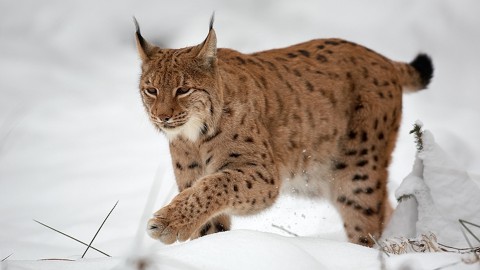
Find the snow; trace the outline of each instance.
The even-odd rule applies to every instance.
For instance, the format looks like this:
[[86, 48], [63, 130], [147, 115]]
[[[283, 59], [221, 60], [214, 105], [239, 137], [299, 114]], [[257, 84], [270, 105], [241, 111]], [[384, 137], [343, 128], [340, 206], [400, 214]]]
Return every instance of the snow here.
[[[480, 188], [468, 175], [462, 167], [452, 160], [448, 156], [435, 141], [432, 133], [427, 130], [422, 133], [423, 149], [417, 155], [412, 173], [405, 178], [395, 193], [396, 198], [401, 200], [383, 237], [387, 238], [394, 237], [414, 237], [433, 232], [441, 243], [450, 246], [463, 248], [470, 247], [463, 234], [459, 220], [464, 220], [476, 224], [480, 224]], [[472, 231], [479, 233], [480, 229]], [[471, 235], [470, 241], [474, 240]]]
[[[480, 2], [473, 0], [380, 1], [323, 1], [307, 0], [297, 4], [287, 0], [205, 1], [159, 1], [23, 0], [0, 2], [0, 248], [0, 259], [12, 255], [1, 265], [1, 269], [100, 269], [125, 268], [125, 259], [145, 256], [161, 269], [292, 269], [380, 269], [379, 251], [346, 243], [341, 222], [333, 207], [321, 201], [285, 197], [268, 211], [251, 217], [235, 218], [233, 231], [167, 247], [145, 237], [142, 219], [169, 201], [175, 193], [167, 141], [152, 128], [143, 110], [137, 88], [140, 64], [134, 47], [132, 14], [138, 19], [144, 36], [155, 43], [171, 47], [181, 47], [198, 43], [205, 37], [211, 12], [216, 11], [215, 26], [220, 47], [231, 47], [246, 52], [284, 46], [319, 37], [342, 37], [367, 46], [393, 59], [411, 61], [418, 52], [430, 53], [435, 64], [435, 76], [428, 90], [404, 97], [404, 118], [390, 171], [390, 198], [395, 201], [394, 192], [412, 169], [416, 149], [409, 131], [417, 118], [435, 135], [436, 141], [460, 167], [468, 171], [460, 179], [480, 180], [480, 129], [477, 124], [480, 117], [479, 99], [480, 71], [478, 67], [480, 40], [478, 33]], [[386, 269], [432, 269], [460, 261], [463, 255], [443, 254], [409, 254], [385, 258]], [[106, 215], [118, 199], [119, 203], [92, 245], [115, 257], [109, 259], [90, 249], [85, 259], [79, 259], [85, 247], [32, 221], [36, 219], [86, 242], [90, 241]], [[445, 170], [435, 169], [422, 177], [425, 181], [460, 176], [442, 163]], [[468, 205], [449, 194], [438, 193], [451, 200], [439, 200], [450, 206]], [[478, 265], [459, 263], [454, 269], [478, 269]], [[151, 189], [158, 190], [158, 196], [145, 207]], [[301, 237], [291, 237], [271, 224], [283, 227]], [[432, 152], [433, 157], [423, 158], [438, 163], [443, 154]], [[412, 205], [405, 210], [410, 214], [418, 207]], [[75, 262], [39, 259], [71, 259]], [[440, 201], [432, 194], [433, 203]]]

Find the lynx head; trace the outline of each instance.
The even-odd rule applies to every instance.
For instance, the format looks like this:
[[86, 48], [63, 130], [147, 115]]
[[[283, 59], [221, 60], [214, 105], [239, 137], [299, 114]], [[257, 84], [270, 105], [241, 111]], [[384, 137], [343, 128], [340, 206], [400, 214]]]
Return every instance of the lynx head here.
[[142, 72], [139, 87], [143, 103], [152, 123], [171, 140], [180, 136], [195, 142], [201, 134], [213, 134], [216, 129], [216, 124], [221, 114], [223, 103], [222, 91], [219, 87], [219, 78], [217, 69], [216, 46], [216, 36], [213, 27], [213, 15], [212, 17], [209, 32], [205, 40], [200, 45], [178, 49], [165, 49], [152, 45], [142, 37], [137, 21], [133, 18], [136, 26], [136, 41], [138, 52], [142, 62]]

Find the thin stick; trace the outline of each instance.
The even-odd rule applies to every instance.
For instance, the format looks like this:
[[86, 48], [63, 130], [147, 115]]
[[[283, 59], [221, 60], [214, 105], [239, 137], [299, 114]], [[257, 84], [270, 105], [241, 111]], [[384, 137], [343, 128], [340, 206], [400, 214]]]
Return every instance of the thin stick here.
[[59, 259], [54, 258], [50, 259], [40, 259], [40, 261], [69, 261], [73, 262], [76, 260], [68, 259]]
[[439, 267], [438, 267], [432, 270], [440, 270], [445, 269], [445, 268], [454, 266], [459, 264], [463, 262], [461, 261], [457, 261], [459, 262], [455, 262]]
[[3, 262], [8, 259], [12, 254], [13, 256], [13, 253], [12, 253], [6, 257], [5, 258], [0, 261]]
[[91, 246], [96, 237], [110, 215], [113, 211], [117, 205], [119, 201], [117, 201], [113, 207], [105, 218], [100, 226], [92, 239], [88, 245], [85, 251], [81, 257], [82, 259], [85, 256], [88, 250]]
[[[480, 247], [476, 247], [472, 248], [468, 247], [469, 248], [458, 248], [450, 246], [440, 243], [438, 243], [438, 245], [444, 248], [454, 249], [455, 250], [461, 252], [475, 252], [480, 251]], [[450, 250], [444, 249], [444, 251], [451, 252]]]
[[[34, 219], [33, 221], [54, 231], [80, 243], [86, 246], [88, 246], [88, 244], [71, 236], [60, 231], [56, 229], [41, 222]], [[110, 255], [94, 247], [91, 247], [91, 248], [100, 253], [108, 257], [112, 257]]]
[[368, 233], [369, 237], [373, 240], [376, 245], [379, 246], [379, 250], [384, 251], [382, 252], [388, 256], [386, 257], [390, 257], [390, 255], [385, 251], [383, 246], [379, 243], [376, 240], [370, 233]]
[[300, 236], [296, 234], [292, 232], [291, 232], [283, 227], [278, 225], [272, 224], [272, 227], [279, 229], [293, 236], [297, 237]]
[[[480, 242], [476, 236], [465, 226], [463, 222], [476, 226], [478, 226], [478, 225], [471, 223], [461, 219], [459, 219], [459, 221], [464, 228], [478, 241]], [[462, 229], [462, 233], [463, 235], [470, 247], [471, 248], [473, 249], [473, 247], [465, 233], [463, 229], [461, 228]], [[477, 261], [479, 260], [479, 255], [475, 252], [473, 253]]]
[[[480, 240], [465, 224], [465, 223], [471, 225], [475, 226], [480, 228], [480, 226], [464, 220], [460, 219], [459, 220], [460, 224], [477, 240], [480, 244]], [[467, 240], [469, 244], [471, 248], [472, 246], [468, 240], [468, 238]], [[467, 237], [465, 235], [465, 238], [467, 238]]]
[[475, 224], [471, 222], [461, 219], [459, 219], [459, 222], [463, 223], [462, 222], [476, 227], [479, 228], [480, 228], [480, 225]]

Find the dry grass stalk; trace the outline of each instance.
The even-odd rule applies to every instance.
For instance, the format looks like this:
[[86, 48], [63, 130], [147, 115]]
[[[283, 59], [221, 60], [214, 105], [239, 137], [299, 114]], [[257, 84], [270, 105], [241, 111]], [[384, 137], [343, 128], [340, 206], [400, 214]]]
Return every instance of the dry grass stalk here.
[[119, 201], [117, 201], [105, 218], [100, 226], [96, 232], [94, 236], [88, 245], [86, 249], [81, 257], [83, 259], [87, 252], [90, 248], [99, 232], [102, 228], [106, 221], [117, 205]]
[[[86, 246], [88, 246], [88, 244], [78, 239], [71, 236], [56, 229], [39, 221], [35, 220], [34, 220], [35, 222], [52, 230], [73, 240]], [[94, 247], [90, 247], [94, 250], [108, 257], [112, 257], [110, 255]]]
[[295, 237], [298, 237], [299, 235], [288, 230], [282, 226], [274, 224], [272, 224], [272, 227], [279, 229]]

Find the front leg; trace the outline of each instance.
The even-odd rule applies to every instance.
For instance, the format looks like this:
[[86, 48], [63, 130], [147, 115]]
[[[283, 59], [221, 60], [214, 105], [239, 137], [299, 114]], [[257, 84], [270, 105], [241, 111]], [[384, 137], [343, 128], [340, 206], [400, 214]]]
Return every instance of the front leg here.
[[184, 190], [174, 198], [170, 204], [156, 212], [148, 224], [148, 231], [151, 237], [159, 240], [167, 244], [171, 244], [177, 240], [182, 241], [195, 237], [194, 233], [202, 230], [202, 226], [211, 219], [223, 214], [246, 214], [255, 213], [272, 205], [278, 195], [279, 185], [278, 175], [264, 164], [258, 164], [254, 162], [245, 163], [231, 163], [223, 167], [221, 171], [204, 177], [195, 182], [193, 186]]

